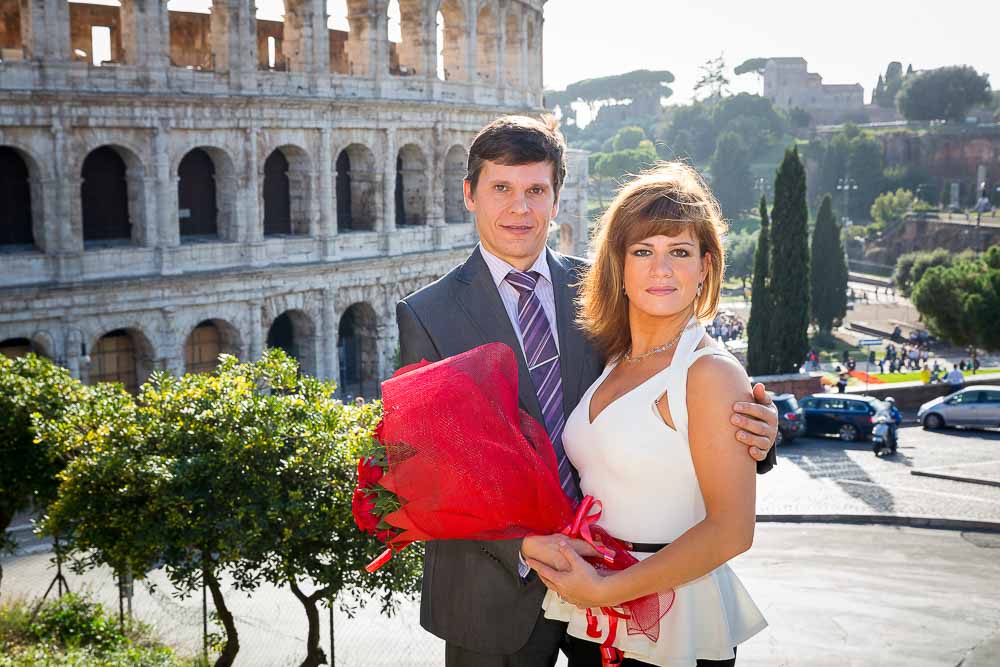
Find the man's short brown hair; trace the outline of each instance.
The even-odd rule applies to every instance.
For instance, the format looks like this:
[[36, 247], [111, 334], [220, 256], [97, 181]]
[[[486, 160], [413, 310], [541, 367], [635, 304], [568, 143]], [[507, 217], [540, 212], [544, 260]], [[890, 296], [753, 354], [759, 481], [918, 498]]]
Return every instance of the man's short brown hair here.
[[470, 149], [468, 161], [467, 179], [474, 193], [484, 161], [510, 166], [547, 162], [553, 166], [553, 191], [558, 198], [567, 171], [565, 157], [565, 141], [553, 116], [545, 116], [541, 120], [525, 116], [510, 115], [498, 118], [482, 129], [476, 137]]

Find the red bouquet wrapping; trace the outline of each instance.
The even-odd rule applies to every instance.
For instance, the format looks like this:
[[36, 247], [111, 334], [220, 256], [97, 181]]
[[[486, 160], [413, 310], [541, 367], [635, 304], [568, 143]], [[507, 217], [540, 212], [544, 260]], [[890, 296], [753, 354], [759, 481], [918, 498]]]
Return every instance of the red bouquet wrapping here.
[[[359, 481], [352, 508], [359, 528], [375, 536], [389, 547], [366, 568], [372, 572], [390, 559], [392, 554], [415, 541], [450, 539], [499, 540], [560, 532], [589, 541], [604, 558], [591, 561], [604, 569], [623, 569], [638, 561], [627, 552], [627, 546], [594, 525], [600, 515], [600, 504], [589, 497], [575, 510], [560, 486], [553, 447], [543, 426], [518, 407], [518, 368], [513, 350], [501, 343], [491, 343], [435, 363], [423, 362], [403, 368], [382, 384], [383, 417], [375, 432], [374, 454], [359, 461]], [[624, 612], [604, 608], [610, 619], [628, 618], [629, 634], [641, 633], [655, 642], [660, 618], [667, 612], [674, 596], [654, 594], [623, 605]]]

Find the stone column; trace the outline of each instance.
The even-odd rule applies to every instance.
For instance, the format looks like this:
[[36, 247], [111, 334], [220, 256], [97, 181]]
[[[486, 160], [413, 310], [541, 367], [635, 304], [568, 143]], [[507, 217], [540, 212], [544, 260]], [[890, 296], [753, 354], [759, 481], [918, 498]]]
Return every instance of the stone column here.
[[331, 288], [322, 291], [322, 300], [321, 347], [322, 363], [318, 364], [318, 369], [322, 369], [321, 379], [335, 382], [339, 387], [340, 381], [340, 373], [338, 345], [338, 331], [339, 319], [336, 309], [336, 290]]
[[395, 218], [396, 214], [395, 207], [395, 192], [397, 175], [396, 168], [398, 155], [397, 138], [395, 129], [389, 127], [385, 132], [385, 149], [383, 165], [383, 191], [382, 222], [381, 231], [391, 235], [396, 229]]
[[154, 358], [154, 368], [166, 371], [172, 375], [177, 376], [183, 375], [186, 369], [182, 334], [178, 332], [175, 323], [177, 308], [170, 306], [161, 309], [160, 344], [154, 350], [154, 355], [159, 355]]
[[68, 62], [71, 58], [69, 31], [69, 3], [64, 0], [43, 0], [36, 2], [31, 2], [34, 44], [34, 56], [50, 61]]
[[81, 360], [83, 337], [79, 329], [74, 328], [71, 323], [64, 321], [63, 328], [65, 332], [64, 341], [64, 354], [62, 360], [63, 365], [68, 369], [72, 377], [79, 380], [83, 379], [81, 371]]
[[387, 28], [388, 23], [387, 10], [387, 2], [380, 0], [376, 4], [374, 13], [368, 14], [367, 35], [370, 42], [371, 53], [370, 60], [372, 67], [368, 74], [376, 81], [376, 87], [381, 95], [381, 86], [389, 76], [389, 46]]
[[166, 2], [137, 2], [133, 1], [137, 6], [139, 12], [136, 17], [137, 29], [137, 65], [149, 69], [148, 75], [161, 86], [166, 82], [166, 72], [169, 67], [170, 39], [169, 14]]
[[217, 0], [226, 3], [230, 19], [228, 23], [229, 32], [228, 36], [230, 85], [233, 90], [256, 91], [257, 56], [255, 3], [244, 0]]
[[327, 23], [327, 17], [326, 0], [311, 0], [312, 4], [311, 23], [311, 69], [308, 76], [310, 90], [318, 92], [328, 91], [330, 82], [330, 47], [329, 31]]
[[246, 141], [244, 145], [244, 156], [246, 172], [245, 177], [245, 191], [242, 200], [245, 207], [243, 241], [250, 244], [262, 242], [263, 236], [262, 222], [260, 208], [261, 194], [258, 161], [258, 140], [257, 129], [252, 126], [246, 129]]
[[179, 223], [177, 207], [177, 197], [178, 179], [171, 174], [168, 144], [168, 131], [166, 123], [153, 128], [153, 159], [155, 183], [154, 188], [158, 233], [158, 237], [151, 238], [150, 242], [161, 248], [175, 247], [180, 244]]
[[318, 158], [318, 191], [320, 214], [319, 237], [321, 248], [321, 255], [324, 260], [330, 261], [336, 258], [336, 238], [337, 233], [336, 210], [336, 196], [334, 180], [335, 174], [335, 161], [332, 144], [333, 140], [331, 128], [325, 126], [321, 131], [320, 146]]
[[248, 324], [249, 350], [249, 356], [248, 361], [256, 361], [260, 359], [263, 354], [265, 341], [262, 326], [263, 319], [262, 304], [260, 300], [255, 299], [249, 302], [247, 306], [248, 310], [247, 317]]

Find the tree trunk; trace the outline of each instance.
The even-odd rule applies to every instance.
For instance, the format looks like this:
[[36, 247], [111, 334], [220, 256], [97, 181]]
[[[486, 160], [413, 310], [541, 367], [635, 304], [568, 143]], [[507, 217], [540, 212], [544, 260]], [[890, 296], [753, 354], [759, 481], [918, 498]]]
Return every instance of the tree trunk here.
[[299, 667], [316, 667], [327, 664], [327, 657], [320, 646], [320, 621], [317, 603], [329, 595], [331, 591], [329, 588], [323, 588], [308, 596], [303, 593], [293, 579], [289, 584], [293, 593], [305, 609], [308, 622], [307, 647], [307, 655]]
[[212, 596], [214, 605], [226, 632], [226, 642], [220, 655], [215, 663], [215, 667], [231, 667], [239, 650], [238, 634], [232, 614], [228, 609], [223, 598], [220, 585], [214, 574], [206, 570], [204, 580]]

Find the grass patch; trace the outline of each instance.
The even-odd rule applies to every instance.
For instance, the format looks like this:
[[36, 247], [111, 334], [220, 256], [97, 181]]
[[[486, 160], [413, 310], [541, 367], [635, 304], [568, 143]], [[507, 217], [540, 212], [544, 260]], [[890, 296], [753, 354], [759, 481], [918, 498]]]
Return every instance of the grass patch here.
[[123, 630], [119, 625], [117, 615], [110, 613], [101, 605], [82, 595], [68, 594], [59, 599], [46, 600], [40, 607], [21, 598], [4, 600], [0, 605], [0, 667], [68, 666], [73, 667], [207, 667], [202, 658], [181, 658], [156, 639], [149, 625], [136, 621], [127, 621]]

